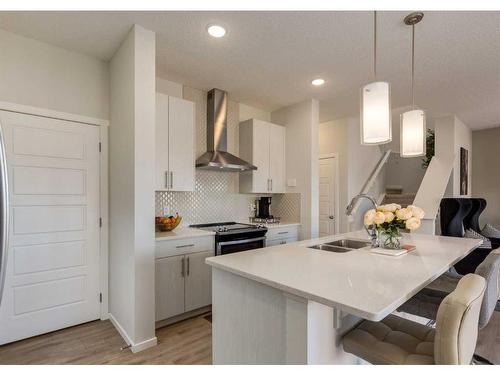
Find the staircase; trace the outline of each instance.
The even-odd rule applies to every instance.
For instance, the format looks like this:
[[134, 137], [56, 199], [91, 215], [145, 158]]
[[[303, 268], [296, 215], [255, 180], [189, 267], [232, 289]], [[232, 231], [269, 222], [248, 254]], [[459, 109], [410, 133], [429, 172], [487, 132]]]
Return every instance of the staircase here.
[[402, 193], [386, 193], [382, 203], [384, 204], [391, 203], [395, 203], [401, 205], [402, 207], [406, 207], [409, 205], [413, 204], [416, 194], [414, 193], [404, 193], [400, 192]]

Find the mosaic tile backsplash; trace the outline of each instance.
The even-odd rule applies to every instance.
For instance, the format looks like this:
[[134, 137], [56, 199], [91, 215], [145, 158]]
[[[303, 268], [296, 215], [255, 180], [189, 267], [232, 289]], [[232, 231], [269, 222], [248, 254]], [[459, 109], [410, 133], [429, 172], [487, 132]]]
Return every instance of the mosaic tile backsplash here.
[[[258, 195], [234, 193], [234, 180], [237, 175], [230, 173], [197, 170], [196, 175], [196, 184], [194, 192], [156, 192], [155, 200], [156, 204], [156, 215], [161, 215], [165, 212], [174, 213], [178, 212], [183, 218], [182, 226], [205, 223], [231, 221], [246, 221], [252, 214], [251, 207]], [[300, 194], [273, 194], [272, 213], [276, 216], [281, 217], [282, 221], [295, 222], [300, 222]]]

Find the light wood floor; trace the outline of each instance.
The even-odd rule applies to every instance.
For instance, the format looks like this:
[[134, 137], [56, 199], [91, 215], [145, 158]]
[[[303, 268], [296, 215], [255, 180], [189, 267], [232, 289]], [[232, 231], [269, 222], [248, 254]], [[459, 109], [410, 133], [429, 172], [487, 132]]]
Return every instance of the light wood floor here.
[[0, 347], [0, 364], [211, 364], [211, 323], [202, 316], [198, 316], [157, 330], [158, 345], [135, 354], [128, 349], [121, 351], [120, 348], [126, 344], [109, 321], [96, 321], [20, 341]]
[[[96, 321], [2, 346], [0, 346], [0, 364], [211, 364], [211, 323], [202, 316], [198, 316], [157, 330], [158, 346], [133, 354], [127, 349], [120, 352], [120, 347], [126, 344], [109, 321]], [[495, 312], [488, 326], [480, 331], [476, 353], [488, 359], [495, 364], [500, 364], [500, 312]]]

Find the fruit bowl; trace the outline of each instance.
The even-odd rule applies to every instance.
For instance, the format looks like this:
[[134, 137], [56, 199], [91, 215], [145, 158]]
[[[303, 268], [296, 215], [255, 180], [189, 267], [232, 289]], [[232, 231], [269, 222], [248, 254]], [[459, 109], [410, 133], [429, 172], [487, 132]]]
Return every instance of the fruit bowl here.
[[174, 229], [179, 225], [182, 220], [181, 216], [178, 215], [174, 217], [173, 216], [167, 217], [156, 217], [156, 230], [160, 232], [172, 231]]

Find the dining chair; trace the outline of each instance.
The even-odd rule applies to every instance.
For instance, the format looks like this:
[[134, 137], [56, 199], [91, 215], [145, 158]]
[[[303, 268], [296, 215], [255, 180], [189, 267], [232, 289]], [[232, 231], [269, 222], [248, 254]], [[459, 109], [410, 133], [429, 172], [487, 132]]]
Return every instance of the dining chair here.
[[343, 350], [373, 364], [444, 365], [455, 365], [470, 364], [475, 350], [478, 332], [478, 324], [482, 301], [486, 287], [486, 282], [484, 278], [475, 274], [468, 274], [460, 279], [455, 290], [443, 299], [438, 309], [436, 328], [429, 327], [391, 314], [380, 322], [364, 321], [343, 337]]

